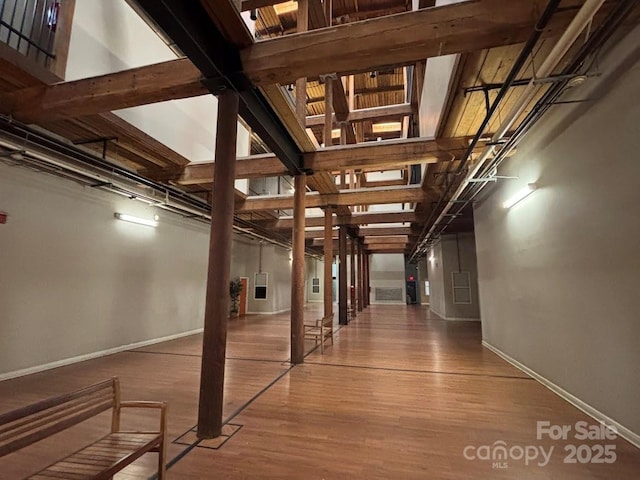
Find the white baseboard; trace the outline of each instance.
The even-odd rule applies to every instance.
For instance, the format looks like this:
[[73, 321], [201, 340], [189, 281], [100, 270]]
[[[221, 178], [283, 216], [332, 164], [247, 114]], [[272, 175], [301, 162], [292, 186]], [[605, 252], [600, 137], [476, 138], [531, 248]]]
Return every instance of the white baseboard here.
[[109, 349], [73, 357], [41, 365], [6, 373], [0, 374], [0, 381], [11, 379], [36, 373], [89, 360], [118, 353], [129, 350], [173, 340], [203, 332], [203, 328], [193, 330], [168, 336], [138, 342]]
[[444, 320], [449, 321], [476, 321], [478, 322], [482, 320], [479, 318], [454, 317], [448, 317], [442, 314], [437, 311], [432, 307], [430, 307], [430, 311], [438, 316]]
[[290, 311], [290, 307], [286, 309], [269, 312], [261, 312], [247, 311], [246, 314], [249, 315], [273, 315], [285, 313]]
[[618, 435], [640, 449], [640, 436], [617, 422], [593, 407], [531, 369], [522, 364], [510, 356], [483, 340], [482, 345], [512, 365], [533, 378], [547, 388], [583, 412], [597, 421], [613, 427], [616, 429]]

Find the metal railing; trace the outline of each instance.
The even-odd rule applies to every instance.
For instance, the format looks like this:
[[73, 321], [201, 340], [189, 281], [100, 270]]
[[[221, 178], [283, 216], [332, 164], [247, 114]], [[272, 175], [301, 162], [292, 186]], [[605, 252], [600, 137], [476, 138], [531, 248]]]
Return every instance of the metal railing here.
[[47, 67], [55, 56], [53, 50], [56, 30], [60, 8], [61, 0], [0, 0], [0, 41], [13, 49]]

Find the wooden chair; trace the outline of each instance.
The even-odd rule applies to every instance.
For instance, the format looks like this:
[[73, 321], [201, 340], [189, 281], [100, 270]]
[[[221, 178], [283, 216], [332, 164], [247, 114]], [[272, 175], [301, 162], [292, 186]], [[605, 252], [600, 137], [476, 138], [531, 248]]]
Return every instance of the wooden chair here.
[[304, 326], [304, 331], [305, 339], [314, 340], [316, 345], [320, 342], [321, 355], [324, 353], [324, 344], [326, 340], [330, 338], [332, 346], [333, 344], [333, 314], [331, 314], [315, 321], [315, 323], [310, 325], [306, 324]]
[[[148, 452], [158, 452], [158, 480], [166, 480], [166, 450], [167, 404], [163, 402], [121, 402], [120, 397], [119, 379], [114, 378], [65, 395], [49, 399], [0, 415], [0, 457], [24, 448], [111, 409], [111, 431], [98, 440], [47, 467], [29, 478], [33, 479], [56, 478], [78, 478], [96, 480], [107, 480]], [[160, 424], [158, 431], [125, 431], [120, 428], [121, 411], [125, 408], [149, 408], [158, 409], [160, 413]]]

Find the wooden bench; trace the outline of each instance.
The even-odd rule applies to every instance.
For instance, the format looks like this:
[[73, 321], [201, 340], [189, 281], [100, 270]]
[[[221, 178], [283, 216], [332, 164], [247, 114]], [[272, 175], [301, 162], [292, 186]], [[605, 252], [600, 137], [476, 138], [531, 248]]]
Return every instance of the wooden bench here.
[[326, 340], [330, 338], [332, 346], [333, 344], [333, 314], [331, 314], [315, 321], [315, 323], [310, 325], [306, 324], [304, 326], [304, 331], [305, 339], [314, 340], [316, 345], [320, 342], [320, 348], [322, 355], [324, 352], [324, 344]]
[[[38, 480], [57, 478], [61, 479], [88, 480], [109, 479], [146, 453], [155, 452], [159, 453], [158, 464], [158, 480], [166, 479], [166, 425], [167, 405], [163, 402], [124, 402], [120, 400], [119, 379], [113, 378], [65, 395], [49, 399], [0, 415], [0, 457], [12, 453], [69, 428], [108, 410], [112, 411], [110, 432], [98, 440], [60, 460], [28, 478]], [[160, 424], [158, 431], [125, 431], [120, 429], [121, 410], [126, 408], [150, 408], [160, 410]]]

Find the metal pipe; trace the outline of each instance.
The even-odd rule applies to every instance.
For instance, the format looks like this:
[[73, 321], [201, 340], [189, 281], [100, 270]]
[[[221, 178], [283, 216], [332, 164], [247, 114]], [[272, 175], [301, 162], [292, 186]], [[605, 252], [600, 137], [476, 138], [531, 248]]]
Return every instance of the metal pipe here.
[[[543, 63], [538, 73], [542, 77], [549, 76], [584, 29], [606, 0], [586, 0], [583, 5]], [[420, 243], [410, 259], [413, 259], [419, 248], [423, 247], [430, 237], [469, 184], [469, 180], [473, 179], [483, 166], [485, 162], [494, 151], [494, 146], [485, 149], [476, 163], [460, 184], [436, 220], [430, 228], [426, 236]], [[492, 143], [499, 142], [533, 98], [537, 87], [533, 79], [521, 95], [517, 103], [513, 107], [492, 138]], [[484, 129], [486, 125], [480, 128]]]

